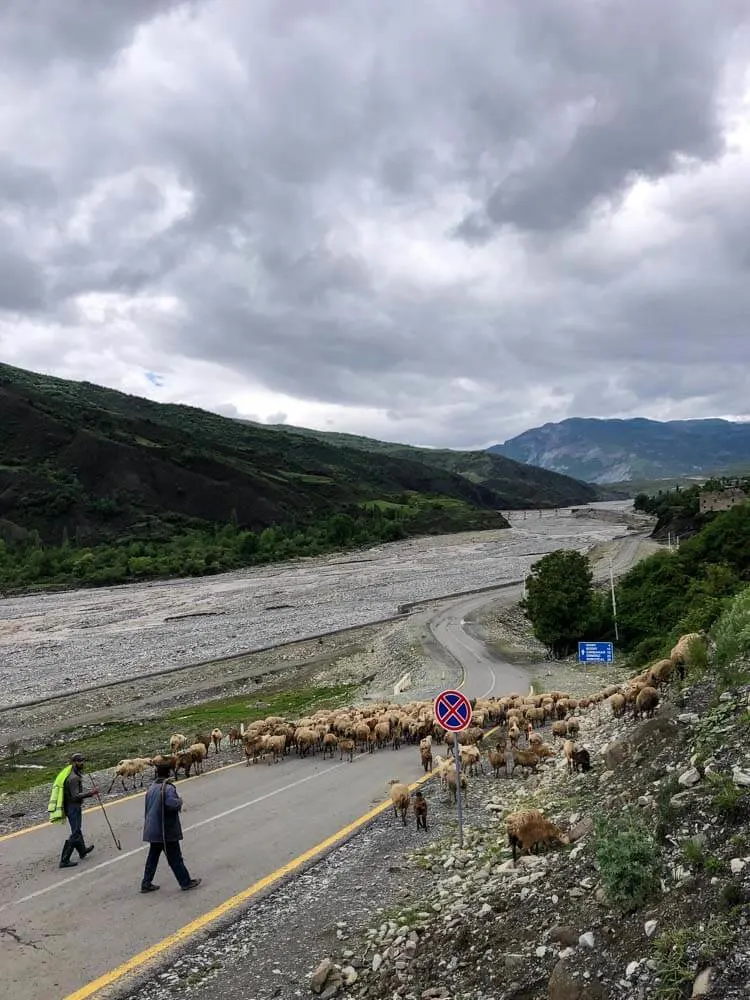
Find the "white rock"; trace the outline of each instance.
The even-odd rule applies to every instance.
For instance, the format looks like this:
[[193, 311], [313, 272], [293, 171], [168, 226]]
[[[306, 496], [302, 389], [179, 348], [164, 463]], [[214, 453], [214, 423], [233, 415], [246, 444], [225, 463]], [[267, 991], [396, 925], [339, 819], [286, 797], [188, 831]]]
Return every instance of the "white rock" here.
[[678, 782], [682, 787], [687, 788], [692, 787], [700, 781], [700, 774], [696, 768], [691, 768], [679, 776]]
[[730, 862], [730, 867], [732, 874], [740, 874], [746, 866], [746, 862], [742, 859], [738, 858], [733, 858]]
[[750, 787], [750, 774], [745, 773], [734, 764], [732, 771], [732, 777], [735, 784], [744, 787]]
[[481, 919], [487, 917], [492, 914], [493, 911], [491, 906], [485, 902], [480, 909], [478, 915]]
[[351, 966], [345, 966], [341, 971], [344, 984], [348, 986], [356, 982], [358, 978], [358, 972]]
[[545, 957], [547, 953], [547, 949], [545, 945], [540, 945], [535, 949], [535, 953], [536, 957], [541, 958]]
[[699, 714], [693, 713], [682, 713], [677, 716], [677, 721], [684, 724], [697, 724], [700, 720]]
[[595, 939], [593, 933], [589, 931], [579, 936], [579, 945], [582, 947], [586, 947], [592, 949], [595, 947]]
[[383, 961], [382, 955], [379, 953], [374, 953], [372, 960], [372, 971], [377, 972], [381, 966]]
[[637, 971], [639, 967], [640, 963], [636, 961], [631, 961], [628, 965], [626, 969], [626, 979], [630, 979], [634, 976]]
[[704, 969], [699, 973], [694, 982], [691, 997], [693, 998], [706, 996], [710, 993], [712, 986], [714, 975], [714, 970], [711, 966]]
[[559, 958], [564, 959], [569, 957], [574, 954], [574, 949], [571, 947], [566, 947], [559, 952]]
[[650, 920], [645, 923], [644, 927], [644, 931], [647, 937], [651, 937], [654, 933], [656, 929], [657, 925], [657, 920]]

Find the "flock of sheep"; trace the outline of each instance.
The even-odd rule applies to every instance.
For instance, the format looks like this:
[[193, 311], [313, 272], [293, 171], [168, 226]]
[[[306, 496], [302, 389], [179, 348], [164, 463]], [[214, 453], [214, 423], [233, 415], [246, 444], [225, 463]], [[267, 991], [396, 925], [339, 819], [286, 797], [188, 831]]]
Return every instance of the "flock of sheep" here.
[[[457, 737], [461, 764], [460, 793], [467, 798], [468, 779], [486, 763], [497, 778], [503, 771], [508, 778], [517, 770], [535, 772], [543, 760], [558, 756], [561, 747], [570, 772], [590, 770], [590, 751], [574, 742], [580, 729], [579, 714], [608, 706], [618, 718], [629, 712], [633, 718], [651, 717], [660, 702], [659, 690], [669, 683], [675, 674], [682, 678], [696, 642], [706, 645], [705, 633], [692, 633], [681, 638], [667, 659], [657, 661], [622, 685], [611, 685], [588, 698], [574, 699], [562, 691], [474, 699], [472, 726], [457, 736], [442, 729], [434, 719], [432, 702], [414, 701], [407, 704], [382, 703], [339, 709], [320, 709], [308, 717], [293, 721], [277, 716], [231, 727], [225, 735], [220, 728], [196, 736], [191, 745], [183, 734], [174, 734], [169, 741], [169, 753], [123, 760], [116, 766], [111, 788], [119, 777], [125, 789], [125, 778], [142, 781], [146, 768], [167, 762], [176, 778], [181, 774], [200, 773], [211, 746], [217, 754], [226, 738], [230, 748], [241, 747], [248, 766], [264, 758], [272, 765], [295, 753], [300, 758], [319, 755], [353, 762], [355, 753], [371, 753], [388, 748], [398, 750], [403, 744], [418, 746], [424, 772], [435, 773], [451, 801], [457, 800], [459, 782], [452, 754], [432, 755], [436, 743], [451, 749]], [[526, 810], [507, 817], [507, 832], [515, 861], [516, 850], [529, 851], [556, 841], [567, 844], [567, 835], [536, 810]], [[394, 812], [406, 826], [410, 806], [414, 811], [418, 828], [427, 829], [427, 802], [419, 791], [412, 800], [408, 786], [396, 779], [389, 783]], [[484, 753], [481, 747], [489, 727], [496, 733], [496, 742]], [[545, 742], [540, 730], [551, 723], [552, 746]]]

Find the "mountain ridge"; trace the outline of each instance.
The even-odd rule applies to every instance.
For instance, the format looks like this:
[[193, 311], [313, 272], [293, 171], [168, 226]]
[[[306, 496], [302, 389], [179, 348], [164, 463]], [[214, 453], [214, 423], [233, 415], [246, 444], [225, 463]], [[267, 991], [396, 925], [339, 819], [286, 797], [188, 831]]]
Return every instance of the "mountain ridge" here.
[[[362, 511], [366, 505], [412, 492], [423, 497], [446, 497], [477, 511], [495, 512], [510, 506], [549, 506], [582, 503], [597, 497], [593, 487], [543, 471], [520, 466], [516, 493], [505, 494], [479, 480], [424, 461], [424, 455], [388, 453], [388, 445], [374, 441], [370, 449], [347, 447], [311, 432], [306, 434], [244, 422], [193, 407], [161, 403], [92, 384], [62, 379], [0, 364], [0, 537], [13, 538], [35, 530], [45, 543], [58, 544], [65, 535], [82, 544], [99, 544], [129, 536], [166, 538], [187, 529], [236, 522], [256, 532], [280, 524], [306, 523], [343, 511]], [[491, 468], [504, 460], [486, 456]], [[515, 474], [516, 464], [507, 467]]]
[[716, 473], [733, 471], [750, 466], [750, 422], [730, 421], [720, 418], [656, 421], [646, 418], [590, 418], [572, 417], [559, 422], [548, 422], [489, 448], [490, 452], [600, 485], [619, 483], [638, 479], [655, 480], [673, 477], [706, 477]]

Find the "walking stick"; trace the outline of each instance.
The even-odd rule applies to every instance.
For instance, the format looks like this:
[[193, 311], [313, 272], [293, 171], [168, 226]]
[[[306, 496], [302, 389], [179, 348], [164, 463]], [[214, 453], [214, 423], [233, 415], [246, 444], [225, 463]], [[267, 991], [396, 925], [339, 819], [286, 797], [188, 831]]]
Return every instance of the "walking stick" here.
[[[118, 851], [122, 850], [121, 843], [115, 834], [108, 817], [102, 801], [97, 790], [94, 795], [97, 799], [100, 806], [106, 822], [111, 834], [116, 847]], [[93, 779], [89, 776], [93, 788]]]

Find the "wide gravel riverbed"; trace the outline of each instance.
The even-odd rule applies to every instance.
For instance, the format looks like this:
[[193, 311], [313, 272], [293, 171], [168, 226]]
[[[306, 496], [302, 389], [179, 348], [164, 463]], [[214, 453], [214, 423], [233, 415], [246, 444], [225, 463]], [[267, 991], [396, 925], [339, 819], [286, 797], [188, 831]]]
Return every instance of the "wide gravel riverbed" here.
[[[362, 625], [395, 614], [399, 604], [497, 584], [521, 578], [540, 555], [558, 548], [585, 549], [625, 533], [624, 524], [548, 512], [543, 515], [514, 513], [511, 529], [416, 539], [385, 545], [359, 553], [323, 557], [210, 577], [21, 597], [0, 600], [0, 707], [96, 683], [113, 681], [300, 639], [341, 628]], [[597, 504], [597, 507], [626, 509], [630, 504]]]

